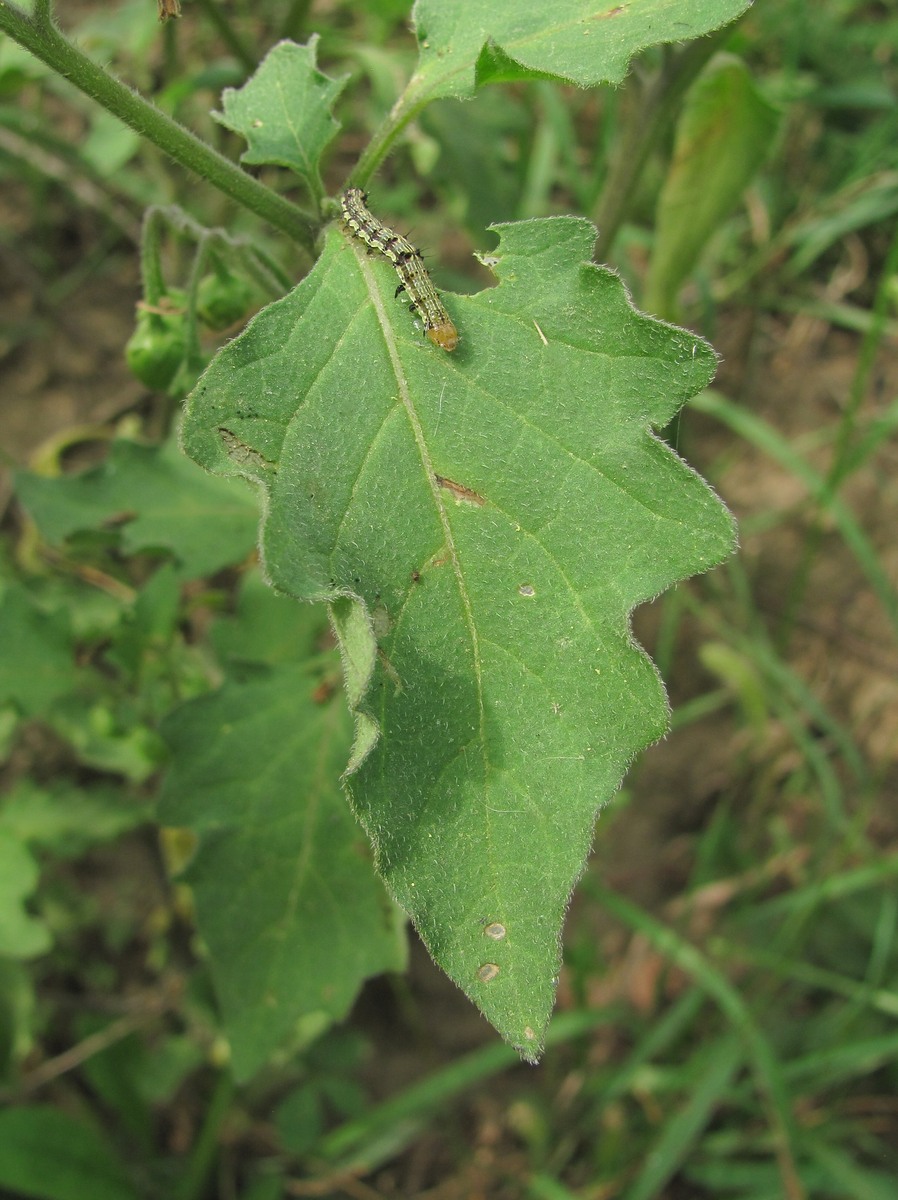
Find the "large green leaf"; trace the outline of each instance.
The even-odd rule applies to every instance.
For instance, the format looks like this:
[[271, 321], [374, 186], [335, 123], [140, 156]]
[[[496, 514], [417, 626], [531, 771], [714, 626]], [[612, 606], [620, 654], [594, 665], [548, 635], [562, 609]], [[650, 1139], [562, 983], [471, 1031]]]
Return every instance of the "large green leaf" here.
[[228, 683], [220, 692], [188, 702], [168, 718], [162, 728], [171, 750], [171, 761], [160, 803], [161, 820], [194, 830], [200, 847], [186, 874], [195, 894], [198, 927], [210, 950], [211, 967], [238, 1078], [249, 1078], [304, 1018], [317, 1013], [334, 1020], [344, 1016], [366, 977], [404, 965], [395, 911], [376, 876], [363, 840], [341, 794], [338, 780], [348, 752], [351, 731], [340, 695], [316, 702], [317, 682], [293, 665], [244, 684]]
[[316, 268], [292, 293], [261, 313], [211, 364], [188, 403], [183, 433], [186, 451], [211, 471], [248, 476], [268, 494], [262, 540], [267, 573], [278, 588], [306, 600], [331, 600], [356, 724], [351, 800], [376, 849], [378, 867], [438, 961], [527, 1058], [537, 1055], [552, 1007], [564, 908], [588, 853], [596, 811], [615, 791], [630, 760], [667, 728], [667, 704], [657, 672], [629, 633], [630, 610], [677, 580], [720, 561], [733, 547], [733, 524], [714, 494], [649, 428], [661, 426], [714, 375], [715, 355], [699, 337], [636, 313], [616, 275], [590, 262], [596, 230], [582, 218], [557, 218], [500, 226], [497, 288], [445, 300], [462, 338], [451, 356], [423, 340], [394, 294], [396, 278], [385, 259], [369, 257], [361, 244], [332, 228]]
[[405, 102], [410, 107], [438, 97], [469, 97], [480, 84], [532, 77], [556, 77], [584, 86], [621, 82], [631, 58], [647, 46], [696, 38], [731, 21], [747, 9], [749, 0], [636, 0], [598, 5], [592, 0], [555, 0], [550, 4], [536, 4], [531, 0], [417, 0], [413, 19], [422, 53]]

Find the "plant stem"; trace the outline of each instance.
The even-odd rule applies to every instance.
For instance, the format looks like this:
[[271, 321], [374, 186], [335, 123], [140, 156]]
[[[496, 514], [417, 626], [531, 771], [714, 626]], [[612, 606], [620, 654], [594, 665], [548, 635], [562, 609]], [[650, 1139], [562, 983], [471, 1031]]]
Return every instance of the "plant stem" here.
[[603, 261], [607, 259], [619, 229], [625, 218], [634, 192], [648, 157], [677, 115], [679, 100], [711, 57], [733, 31], [729, 25], [707, 36], [696, 40], [679, 50], [670, 52], [663, 67], [638, 104], [631, 106], [599, 205], [596, 220], [599, 230], [595, 257]]
[[223, 1124], [227, 1116], [235, 1090], [231, 1075], [226, 1071], [221, 1071], [205, 1110], [205, 1116], [197, 1138], [186, 1163], [180, 1179], [172, 1191], [176, 1200], [196, 1200], [206, 1194], [219, 1149]]
[[315, 223], [309, 215], [256, 180], [195, 135], [109, 73], [73, 45], [53, 24], [47, 6], [39, 6], [33, 17], [8, 0], [0, 0], [0, 29], [54, 70], [180, 164], [288, 235], [311, 253], [317, 232]]
[[407, 89], [399, 98], [366, 147], [348, 182], [358, 186], [365, 187], [381, 162], [404, 129], [424, 106], [427, 100], [416, 100]]
[[280, 35], [281, 39], [297, 39], [303, 31], [310, 6], [310, 0], [293, 0], [282, 25]]

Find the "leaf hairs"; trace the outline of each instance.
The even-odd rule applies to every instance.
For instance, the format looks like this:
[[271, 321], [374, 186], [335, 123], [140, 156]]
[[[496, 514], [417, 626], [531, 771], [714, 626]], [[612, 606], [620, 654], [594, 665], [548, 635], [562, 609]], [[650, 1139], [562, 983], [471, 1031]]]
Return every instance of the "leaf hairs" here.
[[372, 249], [379, 251], [391, 262], [401, 281], [396, 294], [405, 289], [410, 299], [412, 310], [421, 316], [428, 340], [445, 351], [453, 351], [458, 343], [458, 333], [429, 275], [419, 251], [406, 239], [379, 221], [367, 208], [367, 195], [359, 188], [349, 188], [340, 197], [343, 220], [350, 231]]

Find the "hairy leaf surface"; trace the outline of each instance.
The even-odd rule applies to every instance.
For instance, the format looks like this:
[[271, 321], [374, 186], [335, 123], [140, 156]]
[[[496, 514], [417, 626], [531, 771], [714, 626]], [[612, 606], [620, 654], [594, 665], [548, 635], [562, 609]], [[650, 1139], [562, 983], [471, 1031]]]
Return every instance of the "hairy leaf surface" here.
[[438, 961], [526, 1058], [537, 1056], [553, 1001], [563, 913], [588, 851], [596, 812], [617, 788], [631, 758], [667, 728], [667, 704], [657, 673], [629, 634], [630, 610], [677, 580], [722, 560], [734, 544], [730, 516], [703, 482], [654, 434], [714, 374], [714, 354], [702, 339], [636, 313], [616, 275], [589, 262], [596, 230], [582, 218], [555, 218], [502, 226], [494, 263], [500, 286], [469, 297], [445, 297], [462, 342], [451, 355], [424, 341], [395, 292], [391, 267], [335, 227], [313, 272], [289, 295], [263, 312], [210, 365], [189, 402], [182, 436], [188, 453], [214, 472], [249, 476], [267, 496], [262, 541], [266, 569], [275, 586], [303, 600], [330, 600], [357, 728], [349, 784], [352, 802], [375, 847], [379, 869]]
[[699, 37], [731, 21], [748, 7], [748, 0], [630, 0], [626, 3], [595, 4], [594, 0], [555, 0], [550, 4], [537, 5], [530, 0], [512, 0], [499, 4], [492, 0], [416, 0], [414, 20], [422, 55], [410, 89], [415, 99], [470, 96], [482, 84], [529, 78], [561, 78], [584, 87], [623, 80], [630, 59], [647, 46]]
[[324, 150], [339, 129], [339, 123], [332, 117], [332, 107], [345, 86], [348, 76], [331, 79], [316, 68], [318, 36], [313, 36], [305, 46], [286, 41], [277, 44], [270, 50], [249, 81], [240, 89], [227, 88], [223, 93], [223, 112], [214, 114], [221, 124], [244, 137], [249, 145], [240, 158], [246, 164], [277, 164], [292, 170], [305, 181], [313, 196], [321, 195], [320, 162]]

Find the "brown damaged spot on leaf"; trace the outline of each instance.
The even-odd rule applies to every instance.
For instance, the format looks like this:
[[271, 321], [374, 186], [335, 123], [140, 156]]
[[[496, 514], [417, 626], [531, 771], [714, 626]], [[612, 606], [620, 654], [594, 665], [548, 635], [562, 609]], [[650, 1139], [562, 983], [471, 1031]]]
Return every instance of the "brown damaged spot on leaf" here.
[[243, 441], [230, 430], [225, 427], [220, 426], [217, 431], [226, 448], [229, 459], [242, 466], [253, 467], [270, 472], [276, 472], [278, 466], [273, 462], [266, 459], [263, 455]]
[[435, 474], [435, 480], [438, 486], [448, 491], [459, 504], [465, 503], [476, 506], [481, 507], [485, 504], [485, 498], [473, 490], [448, 478]]

